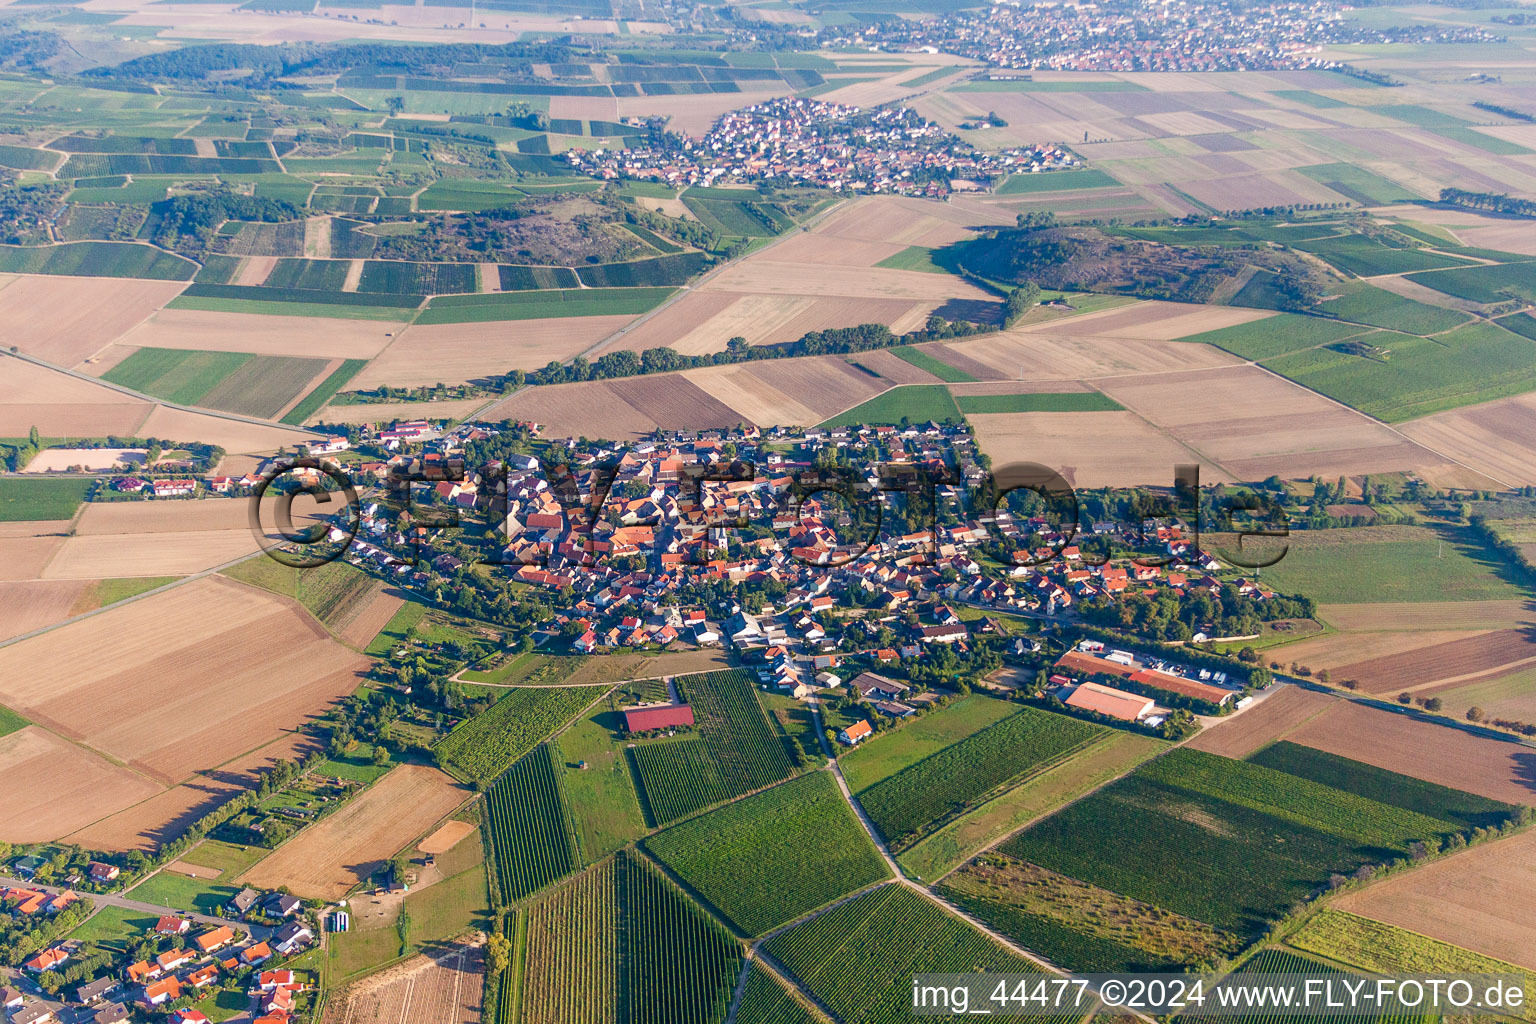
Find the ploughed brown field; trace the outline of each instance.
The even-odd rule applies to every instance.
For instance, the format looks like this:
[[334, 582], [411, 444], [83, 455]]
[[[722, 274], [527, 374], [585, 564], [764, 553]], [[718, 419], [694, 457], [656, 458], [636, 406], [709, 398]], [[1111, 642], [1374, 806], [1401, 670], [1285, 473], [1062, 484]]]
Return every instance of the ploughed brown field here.
[[462, 382], [515, 369], [536, 370], [552, 360], [566, 361], [623, 327], [633, 316], [593, 316], [564, 318], [414, 326], [399, 330], [390, 344], [346, 386], [351, 390], [369, 390], [383, 385], [403, 387]]
[[8, 639], [61, 621], [79, 613], [76, 609], [96, 585], [94, 581], [18, 581], [0, 583], [0, 640]]
[[418, 765], [400, 765], [336, 812], [307, 828], [247, 873], [243, 880], [251, 885], [272, 888], [286, 886], [298, 896], [331, 900], [340, 898], [438, 820], [468, 799], [471, 792], [437, 769]]
[[1536, 832], [1528, 830], [1511, 837], [1473, 847], [1410, 872], [1403, 872], [1335, 901], [1340, 909], [1398, 926], [1536, 971]]
[[1482, 737], [1454, 727], [1341, 699], [1318, 716], [1302, 724], [1285, 738], [1294, 742], [1449, 787], [1516, 804], [1536, 804], [1536, 749], [1514, 742]]
[[484, 964], [480, 936], [435, 947], [341, 990], [328, 999], [321, 1024], [397, 1024], [420, 1021], [435, 1024], [477, 1024], [481, 1020]]
[[171, 786], [274, 739], [354, 690], [368, 661], [334, 641], [297, 603], [220, 578], [204, 578], [0, 649], [0, 701], [34, 721], [123, 763], [164, 786]]
[[1299, 725], [1318, 715], [1339, 699], [1330, 695], [1292, 685], [1285, 685], [1277, 692], [1266, 696], [1255, 705], [1230, 718], [1218, 720], [1204, 729], [1186, 745], [1192, 748], [1237, 759], [1244, 758], [1270, 743], [1284, 738]]
[[1536, 636], [1527, 628], [1498, 630], [1393, 655], [1339, 666], [1334, 674], [1340, 679], [1355, 679], [1363, 691], [1375, 694], [1406, 692], [1425, 693], [1476, 677], [1490, 677], [1510, 672], [1536, 661]]
[[0, 437], [26, 437], [34, 425], [44, 437], [134, 436], [153, 408], [152, 404], [96, 383], [18, 359], [0, 354]]
[[1528, 394], [1434, 414], [1403, 424], [1400, 428], [1404, 434], [1507, 485], [1523, 485], [1536, 479], [1536, 395]]
[[0, 842], [29, 843], [56, 839], [158, 794], [162, 787], [154, 781], [34, 725], [0, 738]]

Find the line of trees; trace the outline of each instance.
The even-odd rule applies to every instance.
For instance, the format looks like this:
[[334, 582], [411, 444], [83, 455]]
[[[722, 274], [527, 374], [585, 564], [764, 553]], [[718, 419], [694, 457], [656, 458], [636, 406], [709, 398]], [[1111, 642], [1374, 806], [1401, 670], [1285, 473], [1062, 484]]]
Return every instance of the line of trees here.
[[1440, 202], [1468, 209], [1492, 212], [1513, 216], [1529, 218], [1536, 218], [1536, 201], [1496, 193], [1474, 192], [1453, 188], [1441, 189]]

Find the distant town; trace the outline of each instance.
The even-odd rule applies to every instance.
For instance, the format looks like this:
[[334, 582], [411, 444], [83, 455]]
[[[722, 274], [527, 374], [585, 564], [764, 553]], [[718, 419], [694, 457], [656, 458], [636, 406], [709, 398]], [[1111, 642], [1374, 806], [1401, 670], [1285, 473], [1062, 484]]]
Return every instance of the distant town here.
[[564, 158], [579, 171], [605, 179], [632, 178], [658, 181], [677, 187], [783, 180], [841, 191], [941, 196], [956, 190], [983, 188], [1007, 175], [1072, 168], [1080, 161], [1064, 147], [1052, 145], [1007, 148], [981, 152], [908, 108], [888, 107], [869, 109], [791, 96], [751, 106], [722, 116], [701, 141], [678, 136], [675, 146], [568, 151]]

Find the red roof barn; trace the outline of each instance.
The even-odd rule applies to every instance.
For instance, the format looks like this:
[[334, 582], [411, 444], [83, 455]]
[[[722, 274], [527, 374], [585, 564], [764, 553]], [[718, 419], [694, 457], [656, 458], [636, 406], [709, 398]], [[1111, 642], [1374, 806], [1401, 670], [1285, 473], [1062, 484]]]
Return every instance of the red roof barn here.
[[625, 710], [626, 731], [634, 732], [693, 725], [695, 721], [691, 706], [684, 704], [669, 705]]

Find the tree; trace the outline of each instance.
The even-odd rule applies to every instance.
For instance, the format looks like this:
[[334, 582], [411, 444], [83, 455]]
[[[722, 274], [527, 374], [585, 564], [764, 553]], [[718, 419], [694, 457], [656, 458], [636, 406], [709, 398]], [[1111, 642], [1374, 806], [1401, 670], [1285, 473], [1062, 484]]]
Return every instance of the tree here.
[[486, 953], [486, 966], [488, 973], [494, 976], [501, 974], [510, 968], [511, 962], [511, 943], [504, 935], [494, 934], [488, 938]]
[[389, 762], [390, 756], [388, 749], [382, 744], [375, 744], [371, 759], [374, 766], [381, 766]]
[[1424, 706], [1428, 711], [1434, 712], [1438, 712], [1443, 708], [1443, 703], [1441, 699], [1437, 697], [1432, 697], [1425, 701]]
[[1406, 706], [1412, 704], [1412, 695], [1408, 692], [1405, 691], [1399, 694], [1398, 699], [1399, 704]]
[[1478, 706], [1471, 706], [1466, 712], [1466, 719], [1471, 722], [1479, 722], [1483, 720], [1485, 716], [1483, 709]]
[[403, 110], [405, 106], [405, 100], [403, 96], [399, 95], [393, 95], [387, 98], [386, 103], [387, 108], [391, 116], [398, 116]]

